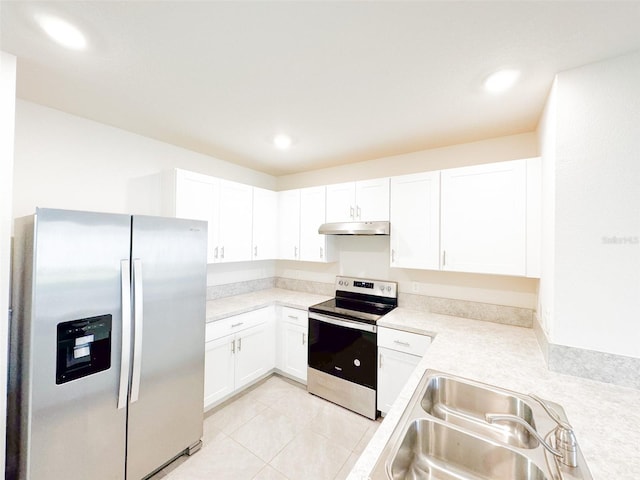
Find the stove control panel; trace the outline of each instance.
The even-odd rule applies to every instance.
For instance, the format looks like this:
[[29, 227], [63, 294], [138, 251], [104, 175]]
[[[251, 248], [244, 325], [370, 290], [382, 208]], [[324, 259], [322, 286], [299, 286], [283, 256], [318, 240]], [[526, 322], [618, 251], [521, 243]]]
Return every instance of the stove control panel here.
[[336, 279], [336, 291], [344, 291], [372, 295], [389, 298], [397, 298], [397, 283], [388, 281], [364, 279], [358, 278], [337, 276]]

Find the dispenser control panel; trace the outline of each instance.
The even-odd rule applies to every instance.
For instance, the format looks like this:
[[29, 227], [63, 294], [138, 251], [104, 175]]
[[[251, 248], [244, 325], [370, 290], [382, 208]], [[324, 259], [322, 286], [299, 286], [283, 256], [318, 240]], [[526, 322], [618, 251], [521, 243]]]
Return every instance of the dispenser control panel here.
[[57, 325], [57, 347], [56, 384], [61, 384], [87, 376], [110, 368], [111, 352], [111, 337], [112, 315], [109, 314], [63, 322]]

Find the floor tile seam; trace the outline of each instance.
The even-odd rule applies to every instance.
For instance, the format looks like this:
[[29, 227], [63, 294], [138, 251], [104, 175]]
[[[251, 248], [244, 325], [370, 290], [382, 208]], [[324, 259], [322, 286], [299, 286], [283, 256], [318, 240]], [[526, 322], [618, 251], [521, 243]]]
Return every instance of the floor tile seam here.
[[[351, 453], [355, 453], [354, 448], [357, 447], [358, 443], [357, 442], [353, 448], [350, 448], [345, 446], [345, 445], [338, 443], [335, 441], [328, 435], [320, 431], [318, 431], [312, 428], [311, 424], [309, 424], [307, 428], [309, 428], [311, 432], [321, 436], [330, 442], [335, 446], [338, 447], [343, 448]], [[359, 442], [361, 438], [357, 441]]]
[[333, 480], [338, 480], [341, 472], [344, 467], [349, 461], [349, 459], [353, 453], [353, 451], [351, 454], [347, 456], [347, 457], [340, 467], [337, 471], [333, 478]]
[[[298, 480], [296, 479], [290, 479], [290, 477], [286, 474], [277, 468], [276, 466], [269, 462], [267, 465], [268, 465], [275, 470], [285, 478], [288, 480]], [[273, 457], [275, 458], [274, 459], [278, 456], [277, 455]], [[280, 453], [279, 451], [278, 455]]]
[[234, 439], [232, 437], [228, 436], [228, 441], [230, 441], [234, 443], [238, 446], [243, 450], [250, 454], [250, 455], [254, 457], [260, 462], [263, 464], [256, 474], [261, 470], [265, 467], [264, 466], [268, 464], [268, 462], [266, 462], [251, 451], [243, 445], [238, 442]]
[[281, 475], [287, 480], [289, 480], [289, 478], [281, 472], [274, 467], [274, 466], [269, 463], [266, 463], [252, 478], [251, 480], [255, 480], [266, 468], [271, 468]]
[[261, 413], [266, 409], [270, 407], [260, 402], [255, 402], [260, 404], [263, 408], [255, 412], [254, 411], [252, 416], [232, 430], [232, 431], [227, 432], [223, 430], [225, 429], [220, 429], [221, 432], [230, 437], [231, 435], [241, 428], [254, 419]]
[[[241, 443], [241, 441], [236, 438], [232, 437], [234, 436], [228, 436], [237, 443], [241, 444], [243, 447], [250, 451], [261, 460], [269, 464], [276, 456], [280, 454], [283, 449], [297, 436], [299, 432], [293, 434], [292, 438], [288, 441], [272, 456], [267, 460], [264, 459], [260, 457], [255, 453], [247, 446]], [[289, 420], [288, 416], [287, 418], [286, 416], [287, 420]]]
[[352, 450], [351, 449], [352, 453], [357, 454], [357, 453], [355, 450], [366, 435], [371, 427], [370, 426], [366, 428], [358, 440], [355, 444]]

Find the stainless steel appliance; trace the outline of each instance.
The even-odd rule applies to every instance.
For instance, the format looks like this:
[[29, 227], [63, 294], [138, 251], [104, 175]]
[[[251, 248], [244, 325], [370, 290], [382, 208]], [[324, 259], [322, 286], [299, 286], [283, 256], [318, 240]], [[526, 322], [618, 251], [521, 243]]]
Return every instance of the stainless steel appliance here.
[[314, 394], [350, 409], [372, 419], [377, 417], [376, 397], [377, 383], [377, 321], [397, 306], [397, 283], [338, 276], [336, 280], [336, 289], [335, 298], [309, 307], [308, 378], [308, 391]]
[[191, 453], [200, 447], [202, 438], [207, 226], [205, 222], [155, 217], [37, 209], [36, 214], [15, 221], [13, 301], [11, 328], [7, 464], [7, 479], [136, 480], [147, 476], [184, 452]]

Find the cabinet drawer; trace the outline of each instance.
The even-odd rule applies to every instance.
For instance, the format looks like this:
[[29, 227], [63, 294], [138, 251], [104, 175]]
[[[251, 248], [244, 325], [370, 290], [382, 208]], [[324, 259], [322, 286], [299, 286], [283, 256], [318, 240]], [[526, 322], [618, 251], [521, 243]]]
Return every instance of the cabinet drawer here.
[[308, 311], [283, 306], [281, 320], [301, 326], [307, 326], [308, 322]]
[[410, 332], [383, 327], [378, 327], [378, 346], [422, 357], [426, 352], [431, 342], [431, 337]]
[[265, 307], [238, 315], [229, 317], [213, 322], [207, 323], [206, 328], [206, 342], [247, 329], [265, 322], [269, 319], [268, 311], [268, 307]]

